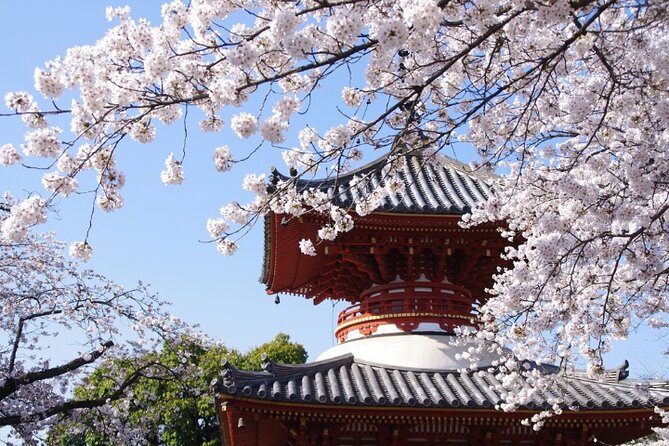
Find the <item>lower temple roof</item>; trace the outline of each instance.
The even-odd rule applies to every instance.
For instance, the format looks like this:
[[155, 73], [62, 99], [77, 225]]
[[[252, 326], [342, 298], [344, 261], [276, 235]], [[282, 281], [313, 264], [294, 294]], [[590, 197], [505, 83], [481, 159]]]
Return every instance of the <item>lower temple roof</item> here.
[[[387, 406], [407, 407], [420, 406], [431, 408], [493, 408], [503, 402], [504, 395], [499, 382], [491, 372], [486, 369], [469, 371], [396, 368], [357, 360], [352, 354], [301, 365], [283, 365], [266, 361], [262, 372], [240, 371], [224, 360], [223, 379], [215, 384], [218, 394], [261, 400], [326, 405], [382, 407]], [[551, 390], [537, 389], [531, 401], [520, 409], [549, 409], [555, 401], [561, 401], [564, 406], [582, 410], [599, 410], [645, 408], [669, 405], [669, 382], [656, 383], [629, 381], [622, 381], [627, 375], [626, 365], [608, 373], [606, 382], [594, 381], [583, 376], [558, 373], [556, 367], [547, 367], [541, 372], [557, 375], [558, 388]]]

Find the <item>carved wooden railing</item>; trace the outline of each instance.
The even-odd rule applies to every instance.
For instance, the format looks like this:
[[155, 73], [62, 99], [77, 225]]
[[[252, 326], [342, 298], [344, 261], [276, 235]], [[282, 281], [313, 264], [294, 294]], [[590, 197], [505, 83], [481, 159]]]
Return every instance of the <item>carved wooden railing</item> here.
[[409, 332], [418, 328], [421, 323], [436, 323], [442, 331], [451, 332], [458, 326], [476, 326], [476, 317], [473, 311], [474, 300], [468, 290], [456, 285], [438, 282], [402, 282], [375, 286], [364, 292], [360, 297], [360, 303], [348, 307], [339, 314], [337, 327], [335, 334], [340, 342], [346, 341], [350, 332], [357, 330], [364, 336], [374, 333], [380, 325], [393, 324], [402, 331]]

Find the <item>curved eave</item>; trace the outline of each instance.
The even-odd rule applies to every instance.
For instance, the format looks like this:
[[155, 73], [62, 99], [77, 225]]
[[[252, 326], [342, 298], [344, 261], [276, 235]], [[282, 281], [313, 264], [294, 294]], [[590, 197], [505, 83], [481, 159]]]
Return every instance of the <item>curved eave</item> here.
[[337, 267], [336, 258], [332, 250], [334, 246], [352, 244], [360, 246], [362, 239], [368, 242], [377, 236], [383, 238], [384, 234], [400, 234], [406, 237], [411, 237], [429, 233], [452, 239], [465, 237], [475, 239], [477, 247], [485, 241], [485, 248], [501, 250], [508, 243], [499, 236], [496, 224], [488, 224], [470, 229], [460, 228], [458, 224], [460, 217], [456, 215], [408, 214], [389, 212], [375, 212], [364, 217], [353, 215], [355, 225], [352, 231], [342, 234], [333, 242], [322, 241], [316, 245], [316, 256], [306, 256], [299, 251], [299, 240], [304, 239], [317, 240], [318, 229], [327, 222], [327, 218], [318, 214], [306, 214], [299, 218], [270, 213], [265, 219], [265, 250], [260, 281], [265, 284], [268, 295], [281, 292], [320, 298], [333, 298], [349, 300], [359, 294], [329, 296], [320, 291], [314, 291], [315, 295], [309, 294], [313, 290], [322, 289], [321, 285], [333, 274]]
[[317, 229], [317, 223], [298, 221], [287, 222], [282, 215], [271, 213], [265, 217], [265, 249], [262, 274], [260, 280], [265, 284], [268, 294], [273, 294], [279, 292], [285, 292], [303, 294], [300, 289], [312, 277], [317, 273], [322, 261], [322, 248], [317, 248], [318, 256], [306, 256], [301, 253], [299, 247], [299, 241], [304, 238], [311, 238]]
[[263, 223], [264, 232], [263, 239], [264, 237], [263, 252], [263, 260], [261, 274], [259, 278], [259, 281], [264, 284], [269, 284], [270, 273], [273, 268], [273, 254], [272, 245], [273, 241], [272, 232], [272, 218], [273, 214], [265, 215]]

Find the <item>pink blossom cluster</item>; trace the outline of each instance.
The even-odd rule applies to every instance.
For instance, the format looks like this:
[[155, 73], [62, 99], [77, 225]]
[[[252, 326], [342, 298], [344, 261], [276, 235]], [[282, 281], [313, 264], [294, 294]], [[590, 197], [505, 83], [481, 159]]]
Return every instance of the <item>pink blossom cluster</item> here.
[[[42, 219], [44, 200], [33, 197], [18, 203], [6, 196], [1, 203], [0, 218], [4, 237], [0, 242], [0, 335], [3, 347], [0, 356], [0, 423], [3, 427], [3, 441], [20, 441], [16, 444], [40, 444], [44, 433], [50, 429], [59, 416], [77, 417], [92, 408], [108, 415], [105, 419], [122, 443], [136, 444], [139, 435], [124, 422], [131, 408], [127, 403], [132, 400], [133, 382], [140, 376], [152, 376], [157, 379], [169, 378], [171, 372], [140, 359], [164, 342], [179, 342], [183, 335], [200, 342], [207, 342], [204, 338], [166, 311], [166, 302], [159, 299], [140, 284], [135, 289], [127, 289], [92, 271], [80, 269], [79, 264], [63, 259], [63, 246], [50, 235], [25, 234], [19, 242], [6, 237], [5, 229], [16, 226], [16, 219], [23, 219], [25, 225]], [[86, 385], [85, 377], [105, 359], [124, 358], [123, 367], [116, 369], [121, 362], [110, 361], [105, 363], [115, 380], [109, 380], [110, 388], [96, 398], [72, 397], [73, 387]], [[84, 260], [91, 257], [91, 247], [85, 242], [75, 242], [70, 247], [70, 255]]]
[[2, 239], [6, 241], [15, 243], [19, 242], [28, 235], [28, 231], [30, 227], [46, 222], [46, 201], [37, 196], [32, 196], [12, 206], [10, 214], [0, 222], [0, 227]]
[[183, 183], [184, 179], [183, 170], [181, 161], [176, 160], [172, 152], [165, 161], [165, 167], [160, 176], [163, 183], [167, 185], [178, 185]]
[[0, 166], [7, 166], [19, 163], [21, 160], [21, 156], [17, 149], [11, 144], [5, 144], [0, 147]]

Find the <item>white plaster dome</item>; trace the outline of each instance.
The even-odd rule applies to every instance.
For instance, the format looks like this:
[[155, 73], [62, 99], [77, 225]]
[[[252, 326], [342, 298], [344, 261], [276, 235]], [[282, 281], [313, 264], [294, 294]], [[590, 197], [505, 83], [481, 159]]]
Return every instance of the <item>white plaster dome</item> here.
[[[407, 368], [445, 370], [454, 370], [471, 366], [469, 360], [456, 358], [457, 354], [466, 351], [467, 346], [455, 346], [451, 344], [454, 339], [453, 335], [445, 334], [393, 333], [359, 338], [342, 343], [332, 347], [318, 356], [317, 361], [329, 359], [351, 353], [357, 360], [405, 369]], [[499, 356], [490, 354], [479, 361], [479, 367], [490, 366]]]

